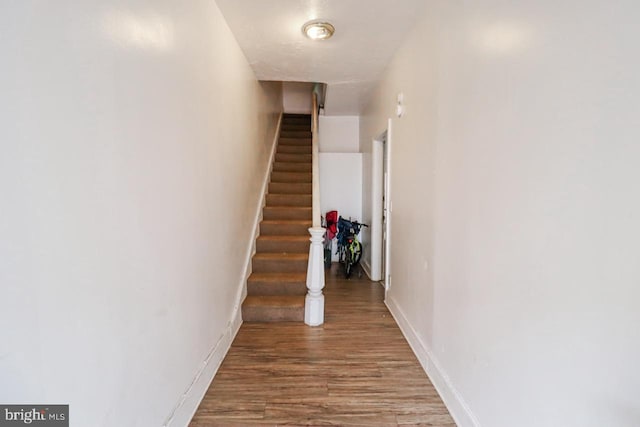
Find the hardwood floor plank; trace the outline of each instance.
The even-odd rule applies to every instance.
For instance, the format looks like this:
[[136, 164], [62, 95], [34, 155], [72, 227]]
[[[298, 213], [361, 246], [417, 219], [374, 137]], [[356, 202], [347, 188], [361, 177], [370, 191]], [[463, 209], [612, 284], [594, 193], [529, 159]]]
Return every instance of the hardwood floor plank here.
[[355, 277], [344, 281], [336, 267], [327, 272], [325, 294], [326, 302], [325, 325], [313, 329], [301, 323], [244, 323], [189, 427], [238, 426], [309, 426], [317, 425], [366, 426], [455, 426], [454, 422], [383, 302], [384, 290], [379, 284]]

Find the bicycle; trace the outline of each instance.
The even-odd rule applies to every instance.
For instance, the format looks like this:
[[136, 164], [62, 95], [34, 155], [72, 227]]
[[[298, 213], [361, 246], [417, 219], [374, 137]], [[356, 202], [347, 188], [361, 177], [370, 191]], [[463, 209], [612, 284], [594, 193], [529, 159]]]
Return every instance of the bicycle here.
[[337, 239], [339, 262], [344, 264], [345, 274], [346, 279], [350, 277], [354, 267], [359, 263], [362, 256], [362, 245], [358, 239], [358, 235], [362, 227], [368, 227], [368, 225], [354, 221], [350, 221], [340, 217], [338, 220], [338, 232]]

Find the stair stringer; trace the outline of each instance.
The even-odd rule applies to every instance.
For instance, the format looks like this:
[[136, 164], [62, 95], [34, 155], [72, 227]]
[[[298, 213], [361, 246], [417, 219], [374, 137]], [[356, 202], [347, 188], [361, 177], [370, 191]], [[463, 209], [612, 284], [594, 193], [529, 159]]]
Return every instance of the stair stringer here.
[[256, 243], [260, 233], [260, 224], [263, 218], [263, 212], [266, 202], [271, 174], [273, 169], [275, 157], [280, 136], [280, 132], [284, 115], [281, 111], [277, 124], [268, 164], [263, 180], [262, 189], [262, 197], [257, 205], [254, 222], [253, 233], [251, 240], [246, 253], [244, 274], [241, 279], [238, 289], [239, 289], [234, 307], [233, 316], [242, 319], [241, 312], [242, 304], [247, 295], [247, 281], [252, 272], [252, 259], [256, 252]]

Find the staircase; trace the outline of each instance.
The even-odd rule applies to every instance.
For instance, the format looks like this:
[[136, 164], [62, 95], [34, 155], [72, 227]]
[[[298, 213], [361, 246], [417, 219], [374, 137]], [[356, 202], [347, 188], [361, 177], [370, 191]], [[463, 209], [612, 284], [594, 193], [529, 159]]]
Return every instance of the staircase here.
[[263, 210], [263, 220], [260, 225], [260, 235], [256, 242], [256, 252], [252, 260], [252, 272], [247, 283], [247, 295], [242, 306], [242, 317], [245, 322], [304, 321], [305, 294], [307, 290], [306, 281], [310, 237], [308, 230], [312, 225], [312, 170], [311, 119], [310, 115], [284, 114], [265, 206]]

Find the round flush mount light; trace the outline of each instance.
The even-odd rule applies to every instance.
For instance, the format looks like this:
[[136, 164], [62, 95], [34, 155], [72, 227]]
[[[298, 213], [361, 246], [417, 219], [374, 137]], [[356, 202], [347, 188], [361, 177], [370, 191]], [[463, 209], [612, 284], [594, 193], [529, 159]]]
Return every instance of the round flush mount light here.
[[329, 38], [334, 34], [335, 30], [334, 26], [330, 23], [317, 20], [313, 20], [308, 22], [303, 25], [302, 30], [303, 34], [307, 37], [313, 40], [325, 40]]

